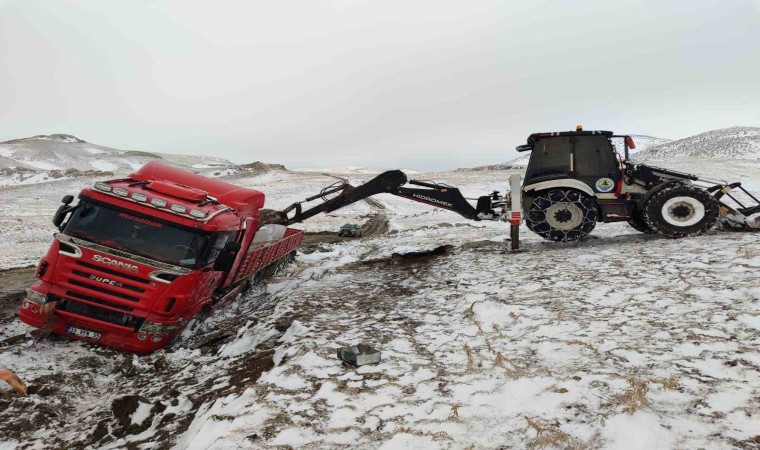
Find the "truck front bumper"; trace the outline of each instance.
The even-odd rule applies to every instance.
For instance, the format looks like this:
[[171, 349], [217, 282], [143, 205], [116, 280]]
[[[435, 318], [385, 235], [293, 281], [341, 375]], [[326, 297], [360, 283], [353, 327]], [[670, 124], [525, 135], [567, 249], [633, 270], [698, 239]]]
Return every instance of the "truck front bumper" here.
[[[63, 336], [82, 341], [95, 343], [122, 351], [126, 351], [139, 354], [148, 354], [171, 345], [174, 335], [162, 334], [153, 334], [142, 331], [137, 332], [132, 329], [86, 317], [72, 314], [62, 311], [49, 311], [53, 315], [51, 332]], [[21, 302], [19, 313], [21, 321], [35, 328], [45, 329], [51, 327], [44, 313], [44, 306], [24, 298]], [[97, 338], [84, 336], [80, 334], [99, 335]], [[82, 330], [92, 333], [82, 333], [76, 330]]]

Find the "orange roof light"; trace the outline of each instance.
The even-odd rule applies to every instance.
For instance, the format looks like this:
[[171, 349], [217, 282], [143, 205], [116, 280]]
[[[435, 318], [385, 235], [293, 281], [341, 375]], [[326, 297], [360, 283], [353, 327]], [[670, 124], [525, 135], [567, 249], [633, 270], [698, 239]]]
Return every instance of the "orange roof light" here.
[[578, 124], [576, 127], [576, 131], [583, 131], [583, 127], [582, 124]]

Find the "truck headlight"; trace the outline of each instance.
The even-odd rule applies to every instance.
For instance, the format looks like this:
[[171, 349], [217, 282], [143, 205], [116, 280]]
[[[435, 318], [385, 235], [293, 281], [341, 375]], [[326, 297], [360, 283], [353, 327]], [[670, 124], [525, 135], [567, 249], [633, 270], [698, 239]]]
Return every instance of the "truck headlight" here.
[[31, 302], [42, 305], [46, 303], [47, 299], [47, 295], [39, 293], [30, 288], [26, 288], [26, 299]]

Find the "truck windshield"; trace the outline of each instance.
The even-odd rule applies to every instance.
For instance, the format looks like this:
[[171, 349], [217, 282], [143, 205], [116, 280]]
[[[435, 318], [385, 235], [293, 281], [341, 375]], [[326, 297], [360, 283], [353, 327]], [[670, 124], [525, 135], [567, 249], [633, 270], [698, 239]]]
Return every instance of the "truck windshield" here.
[[187, 267], [195, 267], [200, 261], [206, 240], [204, 235], [156, 221], [144, 216], [108, 208], [98, 204], [83, 202], [73, 213], [64, 231], [65, 234], [87, 240], [102, 245], [171, 264]]

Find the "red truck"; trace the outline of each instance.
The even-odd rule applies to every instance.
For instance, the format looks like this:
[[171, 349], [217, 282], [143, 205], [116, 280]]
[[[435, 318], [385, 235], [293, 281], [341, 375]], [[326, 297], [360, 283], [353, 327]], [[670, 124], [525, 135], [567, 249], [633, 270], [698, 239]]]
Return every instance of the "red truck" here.
[[154, 161], [125, 178], [96, 183], [79, 194], [79, 202], [72, 206], [73, 196], [66, 195], [53, 220], [59, 230], [50, 248], [36, 267], [36, 282], [29, 288], [20, 308], [20, 319], [29, 325], [73, 338], [141, 354], [148, 353], [170, 345], [193, 318], [201, 318], [231, 302], [240, 293], [294, 255], [303, 238], [303, 231], [277, 224], [263, 225], [259, 216], [265, 201], [264, 193], [180, 170]]

